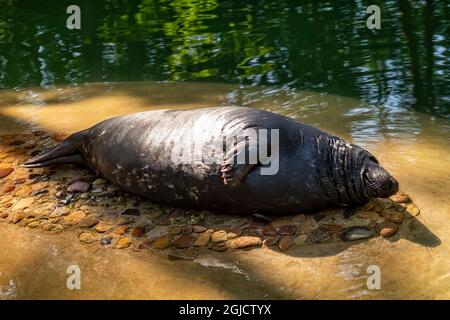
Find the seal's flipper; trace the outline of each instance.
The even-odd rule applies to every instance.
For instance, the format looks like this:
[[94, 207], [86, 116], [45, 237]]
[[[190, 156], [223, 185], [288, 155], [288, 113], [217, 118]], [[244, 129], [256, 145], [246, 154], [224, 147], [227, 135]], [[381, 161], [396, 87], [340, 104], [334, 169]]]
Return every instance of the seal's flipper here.
[[87, 165], [83, 158], [78, 154], [74, 154], [72, 155], [64, 156], [56, 158], [46, 161], [33, 163], [31, 164], [26, 164], [22, 165], [23, 167], [30, 168], [36, 168], [48, 166], [54, 164], [60, 164], [67, 163], [74, 164]]
[[[240, 184], [253, 169], [261, 165], [261, 160], [266, 160], [266, 158], [260, 160], [261, 154], [259, 151], [261, 141], [259, 141], [258, 136], [259, 132], [258, 129], [265, 129], [267, 133], [269, 133], [268, 129], [260, 127], [253, 127], [246, 130], [243, 135], [244, 139], [235, 144], [225, 155], [221, 170], [223, 180], [225, 184], [234, 187]], [[270, 152], [270, 140], [266, 139], [263, 143], [267, 153]]]
[[67, 163], [86, 164], [78, 153], [78, 152], [82, 145], [84, 136], [86, 136], [87, 130], [79, 132], [73, 134], [63, 141], [58, 145], [52, 149], [37, 156], [25, 162], [22, 166], [28, 168], [43, 167], [51, 164], [60, 163]]
[[229, 151], [227, 153], [224, 158], [221, 171], [224, 184], [232, 186], [236, 186], [240, 184], [240, 183], [254, 167], [258, 165], [257, 163], [249, 163], [246, 159], [244, 163], [240, 163], [239, 159], [245, 159], [245, 155], [249, 153], [249, 143], [247, 140], [239, 143]]

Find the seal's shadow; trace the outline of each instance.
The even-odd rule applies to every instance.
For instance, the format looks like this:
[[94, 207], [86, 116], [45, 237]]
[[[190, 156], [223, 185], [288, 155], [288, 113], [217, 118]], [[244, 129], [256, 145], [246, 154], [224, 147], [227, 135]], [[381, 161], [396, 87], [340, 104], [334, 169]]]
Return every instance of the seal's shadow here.
[[[383, 241], [388, 241], [392, 243], [398, 242], [399, 240], [404, 239], [428, 248], [440, 246], [441, 242], [439, 238], [414, 216], [404, 211], [404, 222], [400, 225], [399, 230], [393, 237], [387, 239], [383, 239]], [[307, 243], [299, 246], [295, 246], [281, 253], [296, 257], [321, 257], [337, 255], [341, 252], [346, 250], [355, 245], [362, 244], [367, 242], [375, 237], [380, 237], [380, 241], [382, 238], [377, 234], [376, 234], [370, 238], [362, 240], [346, 241], [341, 240], [334, 237], [329, 242], [317, 244], [311, 243]], [[269, 249], [280, 252], [280, 250], [276, 247], [268, 247]]]

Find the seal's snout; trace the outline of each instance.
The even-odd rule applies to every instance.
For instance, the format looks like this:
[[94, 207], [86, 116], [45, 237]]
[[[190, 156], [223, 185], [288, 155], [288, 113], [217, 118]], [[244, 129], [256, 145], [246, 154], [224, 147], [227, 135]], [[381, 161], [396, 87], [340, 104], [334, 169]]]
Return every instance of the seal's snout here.
[[398, 192], [399, 184], [397, 180], [388, 173], [385, 169], [378, 165], [378, 163], [369, 160], [366, 164], [364, 172], [364, 180], [365, 184], [366, 194], [369, 198], [382, 197], [388, 197]]

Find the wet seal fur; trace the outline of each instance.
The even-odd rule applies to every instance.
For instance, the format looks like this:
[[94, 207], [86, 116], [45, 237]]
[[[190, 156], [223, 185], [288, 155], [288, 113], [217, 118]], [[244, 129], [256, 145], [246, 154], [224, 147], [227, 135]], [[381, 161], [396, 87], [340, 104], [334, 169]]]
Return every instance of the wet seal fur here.
[[[26, 162], [23, 166], [30, 168], [41, 167], [59, 163], [76, 163], [86, 165], [125, 190], [153, 201], [177, 206], [216, 210], [239, 213], [252, 213], [291, 214], [359, 204], [376, 197], [387, 197], [397, 192], [399, 183], [379, 165], [376, 158], [366, 150], [320, 130], [287, 117], [263, 110], [232, 106], [186, 110], [160, 110], [137, 113], [108, 119], [88, 129], [75, 133], [54, 148]], [[222, 148], [226, 138], [245, 133], [249, 130], [279, 130], [279, 171], [273, 175], [262, 175], [261, 170], [265, 165], [261, 163], [236, 163], [236, 155], [241, 152], [248, 152], [249, 144], [244, 142], [234, 144], [232, 152], [227, 152], [223, 158], [211, 163], [178, 163], [173, 161], [174, 148], [182, 148], [190, 152], [193, 142], [206, 146]]]

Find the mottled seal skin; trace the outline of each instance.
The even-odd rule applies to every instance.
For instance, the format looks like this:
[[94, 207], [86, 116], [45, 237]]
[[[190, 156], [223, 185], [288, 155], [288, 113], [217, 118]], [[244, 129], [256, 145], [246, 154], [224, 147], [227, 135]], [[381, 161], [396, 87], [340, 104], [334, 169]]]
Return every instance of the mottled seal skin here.
[[[232, 106], [186, 110], [161, 110], [144, 112], [108, 119], [86, 130], [74, 134], [53, 149], [25, 163], [24, 167], [40, 167], [58, 163], [74, 163], [85, 164], [125, 190], [157, 202], [177, 206], [216, 210], [238, 213], [253, 213], [290, 214], [358, 204], [376, 197], [387, 197], [397, 192], [399, 184], [378, 163], [374, 156], [365, 150], [318, 129], [281, 115], [262, 110]], [[173, 161], [174, 148], [182, 146], [187, 151], [193, 145], [192, 136], [197, 144], [213, 147], [223, 148], [224, 139], [251, 129], [279, 130], [279, 169], [276, 175], [261, 175], [262, 164], [232, 164], [229, 154], [213, 163], [190, 163], [180, 164]]]

